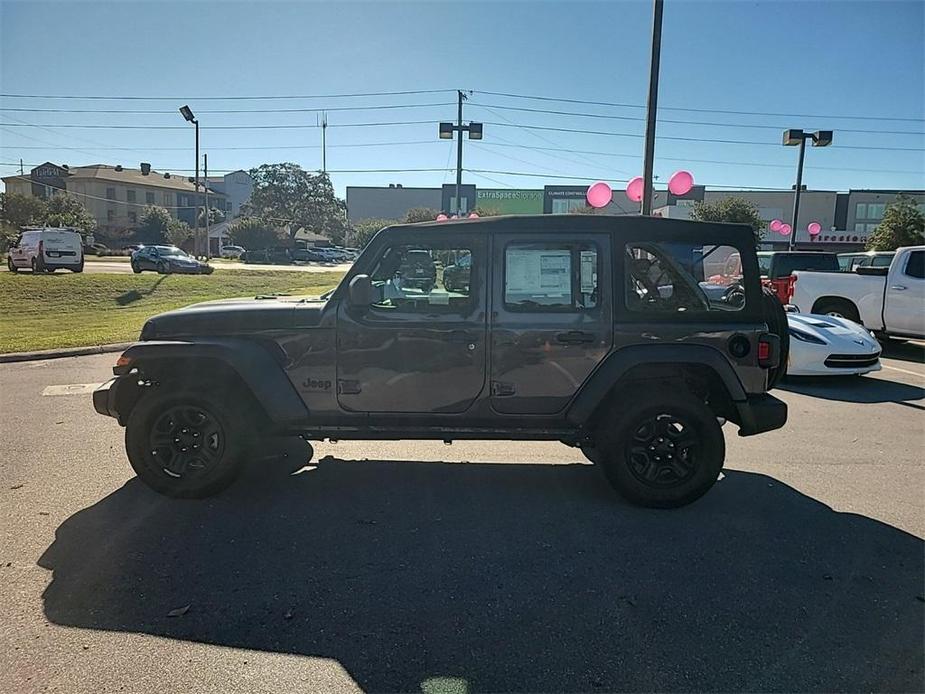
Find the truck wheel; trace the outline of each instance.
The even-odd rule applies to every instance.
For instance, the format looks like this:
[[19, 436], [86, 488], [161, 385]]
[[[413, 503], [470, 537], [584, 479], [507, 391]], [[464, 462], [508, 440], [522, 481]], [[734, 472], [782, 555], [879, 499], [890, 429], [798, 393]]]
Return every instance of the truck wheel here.
[[251, 433], [248, 422], [241, 412], [221, 399], [206, 393], [179, 390], [143, 396], [132, 411], [126, 426], [126, 451], [132, 467], [140, 479], [157, 492], [175, 498], [201, 498], [217, 493], [233, 482], [239, 474]]
[[852, 302], [838, 299], [827, 299], [815, 306], [813, 312], [820, 314], [844, 318], [860, 324], [861, 323], [858, 311]]
[[768, 288], [763, 288], [763, 305], [765, 318], [769, 331], [778, 336], [780, 345], [780, 358], [778, 367], [768, 370], [768, 390], [775, 388], [785, 375], [789, 357], [790, 335], [786, 312], [775, 292]]
[[725, 444], [721, 428], [714, 414], [706, 404], [689, 393], [656, 389], [638, 398], [630, 408], [613, 408], [614, 416], [601, 424], [596, 443], [595, 457], [613, 488], [630, 502], [648, 507], [671, 508], [689, 504], [707, 492], [717, 479], [724, 463]]

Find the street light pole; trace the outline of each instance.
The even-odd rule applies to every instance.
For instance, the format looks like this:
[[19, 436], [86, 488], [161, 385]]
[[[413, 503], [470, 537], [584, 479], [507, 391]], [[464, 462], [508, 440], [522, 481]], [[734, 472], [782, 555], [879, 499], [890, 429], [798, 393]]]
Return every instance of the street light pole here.
[[201, 251], [202, 247], [201, 239], [199, 235], [198, 212], [199, 207], [198, 203], [199, 183], [199, 124], [193, 113], [187, 104], [179, 108], [179, 111], [186, 121], [195, 125], [195, 158], [194, 191], [194, 204], [193, 235], [196, 255], [202, 255]]
[[463, 91], [458, 90], [458, 111], [456, 124], [449, 122], [439, 122], [439, 139], [452, 139], [456, 132], [457, 140], [457, 165], [455, 191], [455, 211], [451, 209], [457, 216], [461, 215], [462, 156], [463, 152], [463, 132], [468, 132], [468, 139], [481, 140], [483, 136], [483, 123], [471, 122], [467, 125], [463, 125], [463, 101], [467, 98]]
[[462, 122], [463, 120], [463, 101], [466, 97], [461, 90], [458, 90], [458, 107], [457, 130], [457, 161], [456, 184], [455, 196], [456, 202], [456, 213], [458, 217], [461, 213], [461, 200], [460, 196], [461, 192], [462, 174], [463, 136]]
[[206, 255], [207, 259], [211, 257], [210, 224], [210, 216], [208, 190], [208, 172], [207, 153], [203, 153], [203, 158], [204, 197], [205, 204], [204, 205], [205, 212], [206, 234], [205, 243], [206, 241]]
[[833, 131], [827, 131], [805, 132], [801, 129], [789, 129], [783, 132], [783, 145], [788, 146], [799, 146], [799, 151], [791, 228], [791, 232], [788, 241], [788, 249], [793, 251], [798, 230], [798, 218], [802, 188], [802, 179], [804, 164], [806, 141], [810, 139], [813, 147], [824, 147], [830, 145], [833, 139]]
[[795, 190], [792, 216], [791, 233], [788, 242], [788, 250], [793, 251], [798, 228], [797, 223], [799, 211], [802, 185], [802, 180], [806, 143], [805, 137], [800, 140]]
[[659, 73], [663, 7], [663, 0], [654, 0], [650, 72], [644, 152], [644, 161], [643, 182], [644, 186], [641, 211], [642, 215], [647, 216], [651, 215], [653, 191], [653, 173]]

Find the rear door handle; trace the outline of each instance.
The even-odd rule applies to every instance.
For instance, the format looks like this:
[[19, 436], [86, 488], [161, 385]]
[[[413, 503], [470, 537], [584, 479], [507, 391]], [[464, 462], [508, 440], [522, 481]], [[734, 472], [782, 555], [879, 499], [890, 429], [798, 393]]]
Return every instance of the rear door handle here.
[[901, 291], [906, 290], [907, 287], [903, 285], [894, 285], [889, 288], [892, 290]]
[[585, 344], [594, 342], [597, 339], [595, 335], [587, 332], [579, 331], [567, 331], [569, 332], [558, 333], [556, 336], [556, 341], [563, 344]]

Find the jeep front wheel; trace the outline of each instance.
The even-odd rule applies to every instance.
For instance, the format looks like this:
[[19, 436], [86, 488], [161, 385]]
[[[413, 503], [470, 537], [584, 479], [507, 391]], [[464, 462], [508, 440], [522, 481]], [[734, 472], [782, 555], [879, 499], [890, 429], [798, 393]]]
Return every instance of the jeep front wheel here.
[[208, 394], [177, 391], [170, 393], [145, 394], [133, 409], [126, 426], [126, 450], [132, 467], [140, 479], [157, 492], [171, 497], [184, 498], [199, 498], [215, 494], [233, 482], [239, 473], [249, 441], [250, 426], [239, 411]]
[[653, 507], [668, 508], [682, 506], [692, 502], [707, 492], [717, 479], [724, 463], [725, 444], [721, 428], [714, 414], [706, 404], [691, 394], [672, 392], [656, 389], [625, 409], [619, 408], [612, 419], [601, 423], [600, 433], [596, 436], [595, 457], [613, 488], [632, 503]]

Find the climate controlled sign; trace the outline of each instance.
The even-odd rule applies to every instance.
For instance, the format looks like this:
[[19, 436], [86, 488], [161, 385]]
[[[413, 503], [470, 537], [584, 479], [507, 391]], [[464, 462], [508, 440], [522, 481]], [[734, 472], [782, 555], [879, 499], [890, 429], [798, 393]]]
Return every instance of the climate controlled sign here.
[[543, 190], [514, 189], [477, 189], [476, 206], [487, 212], [494, 212], [500, 214], [541, 214], [543, 210]]

